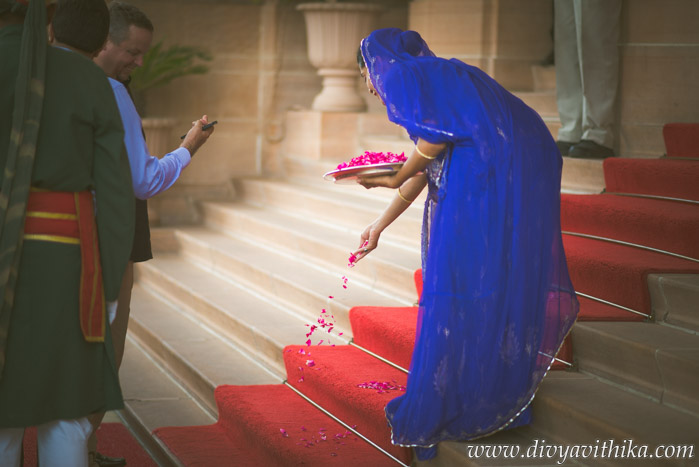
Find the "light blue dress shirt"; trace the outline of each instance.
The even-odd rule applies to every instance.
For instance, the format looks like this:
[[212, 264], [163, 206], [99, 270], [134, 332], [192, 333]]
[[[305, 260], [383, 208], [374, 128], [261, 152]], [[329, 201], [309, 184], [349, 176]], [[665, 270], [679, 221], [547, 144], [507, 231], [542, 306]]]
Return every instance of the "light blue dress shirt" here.
[[191, 155], [187, 149], [180, 147], [160, 158], [150, 155], [142, 131], [141, 119], [129, 94], [124, 85], [115, 79], [109, 78], [122, 119], [125, 134], [124, 141], [127, 151], [130, 164], [134, 191], [136, 197], [144, 200], [152, 197], [166, 190], [173, 185], [180, 175], [182, 171], [191, 161]]

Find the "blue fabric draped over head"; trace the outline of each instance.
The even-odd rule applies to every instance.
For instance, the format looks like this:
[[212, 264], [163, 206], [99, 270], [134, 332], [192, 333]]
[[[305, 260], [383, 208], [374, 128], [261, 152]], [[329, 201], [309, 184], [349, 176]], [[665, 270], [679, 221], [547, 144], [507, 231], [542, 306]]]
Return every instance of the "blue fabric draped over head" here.
[[436, 443], [447, 440], [470, 440], [530, 422], [530, 402], [577, 317], [578, 305], [568, 273], [560, 230], [560, 184], [562, 160], [554, 140], [539, 115], [482, 71], [455, 59], [436, 58], [417, 32], [394, 29], [376, 30], [363, 40], [360, 48], [370, 79], [387, 108], [388, 118], [406, 129], [414, 141], [420, 138], [433, 143], [447, 143], [447, 149], [427, 167], [428, 191], [423, 224], [423, 291], [420, 302], [416, 340], [405, 394], [391, 401], [385, 409], [394, 444], [415, 447], [420, 460], [434, 456]]

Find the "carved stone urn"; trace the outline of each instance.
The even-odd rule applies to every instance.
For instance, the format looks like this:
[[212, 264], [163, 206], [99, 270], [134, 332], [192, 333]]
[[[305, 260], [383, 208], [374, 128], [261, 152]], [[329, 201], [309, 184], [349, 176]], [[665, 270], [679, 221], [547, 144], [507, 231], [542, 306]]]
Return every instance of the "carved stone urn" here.
[[380, 5], [362, 3], [302, 3], [296, 8], [304, 13], [307, 32], [308, 53], [311, 64], [318, 69], [318, 73], [323, 79], [321, 92], [315, 97], [312, 106], [313, 110], [337, 112], [354, 112], [366, 110], [366, 103], [358, 93], [357, 79], [359, 75], [356, 56], [361, 39], [369, 34], [375, 27], [378, 16], [383, 9]]
[[174, 118], [150, 118], [146, 117], [142, 119], [142, 125], [149, 151], [152, 156], [160, 157], [173, 150], [179, 145], [179, 140], [172, 139], [172, 135], [174, 127], [177, 122]]

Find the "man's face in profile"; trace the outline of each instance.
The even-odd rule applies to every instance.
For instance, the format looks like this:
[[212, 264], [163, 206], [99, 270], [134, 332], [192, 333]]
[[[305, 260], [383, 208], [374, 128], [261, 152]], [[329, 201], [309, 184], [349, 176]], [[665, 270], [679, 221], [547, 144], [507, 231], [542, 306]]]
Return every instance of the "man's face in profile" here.
[[138, 67], [142, 66], [144, 56], [150, 47], [153, 35], [151, 31], [131, 25], [129, 29], [129, 34], [127, 38], [117, 45], [109, 40], [100, 55], [101, 64], [107, 75], [122, 82], [127, 81], [133, 71]]

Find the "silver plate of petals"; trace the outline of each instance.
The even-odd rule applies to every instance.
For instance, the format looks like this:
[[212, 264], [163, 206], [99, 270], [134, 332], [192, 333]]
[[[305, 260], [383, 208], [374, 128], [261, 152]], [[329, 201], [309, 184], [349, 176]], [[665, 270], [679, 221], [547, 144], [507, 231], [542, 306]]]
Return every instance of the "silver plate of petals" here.
[[357, 179], [360, 177], [366, 177], [396, 174], [405, 163], [400, 163], [388, 163], [367, 165], [348, 167], [327, 172], [323, 177], [325, 180], [332, 181], [339, 184], [346, 184], [357, 183]]

